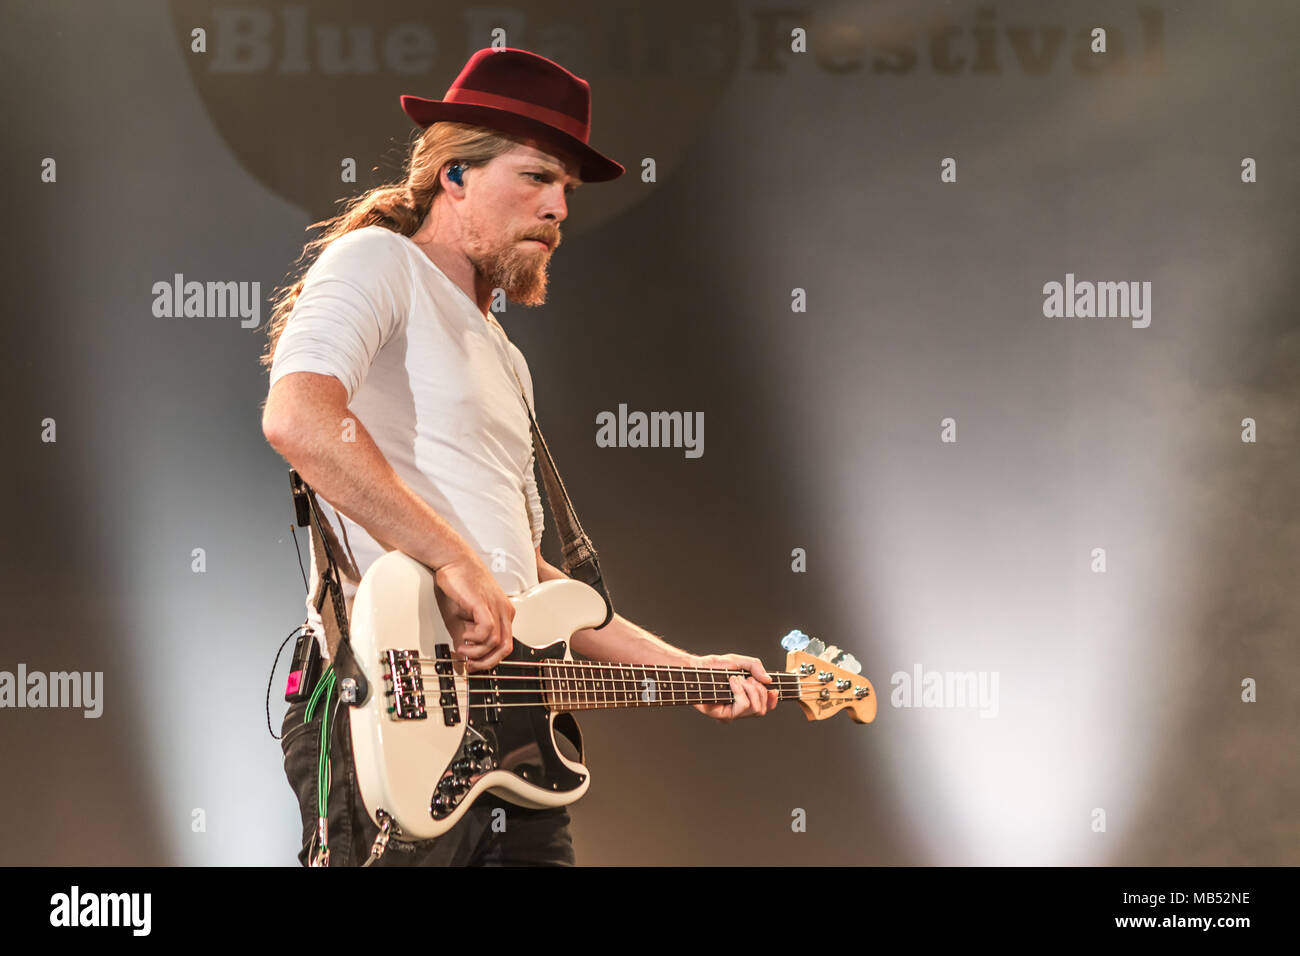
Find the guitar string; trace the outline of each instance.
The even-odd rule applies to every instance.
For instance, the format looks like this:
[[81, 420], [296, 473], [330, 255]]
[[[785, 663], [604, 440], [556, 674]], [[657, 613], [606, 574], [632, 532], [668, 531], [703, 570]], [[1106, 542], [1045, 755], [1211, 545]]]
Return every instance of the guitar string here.
[[[577, 710], [611, 709], [584, 702], [559, 702], [520, 703], [486, 704], [469, 704], [466, 709], [491, 709], [541, 706], [557, 712], [566, 712]], [[645, 706], [668, 706], [724, 703], [735, 703], [734, 697], [693, 701], [665, 701], [641, 702]], [[823, 701], [819, 698], [811, 698], [808, 702], [834, 703], [841, 702], [854, 703], [851, 698], [833, 698]]]
[[[641, 688], [647, 678], [640, 679], [596, 674], [580, 676], [568, 676], [553, 673], [496, 675], [485, 672], [450, 674], [425, 673], [393, 675], [386, 670], [382, 676], [386, 681], [405, 684], [416, 681], [430, 682], [447, 676], [476, 683], [487, 681], [496, 683], [511, 682], [541, 682], [561, 683], [577, 688], [614, 687], [619, 686]], [[726, 680], [719, 679], [719, 672], [714, 671], [711, 679], [691, 678], [659, 678], [652, 681], [656, 686], [677, 687], [711, 687], [730, 686], [730, 677], [753, 677], [747, 672], [726, 672]], [[783, 673], [773, 676], [772, 683], [763, 685], [772, 689], [787, 689], [801, 686], [818, 688], [830, 686], [832, 682], [820, 680], [814, 677]]]
[[[465, 680], [485, 680], [548, 681], [551, 686], [544, 688], [537, 686], [488, 689], [466, 688], [467, 695], [549, 694], [553, 696], [572, 697], [576, 703], [602, 704], [610, 701], [578, 699], [602, 695], [634, 694], [639, 698], [644, 691], [641, 686], [621, 687], [607, 686], [615, 681], [588, 678], [581, 680], [560, 680], [554, 677], [542, 677], [523, 675], [496, 678], [485, 674], [464, 676]], [[796, 691], [798, 696], [778, 699], [811, 700], [833, 700], [854, 701], [864, 699], [838, 690], [834, 694], [823, 699], [819, 693], [828, 686], [811, 678], [800, 678], [792, 673], [780, 676], [796, 679], [783, 681], [778, 685], [763, 685], [765, 689], [783, 692]], [[656, 688], [663, 688], [660, 701], [644, 703], [702, 703], [734, 700], [734, 695], [713, 684], [706, 688], [696, 685], [696, 692], [703, 690], [728, 694], [725, 698], [690, 701], [670, 699], [680, 689], [671, 682], [661, 681], [656, 684]], [[417, 679], [414, 675], [399, 677], [395, 684], [399, 689], [406, 690], [409, 683]], [[421, 686], [419, 693], [434, 693], [438, 688]], [[685, 692], [691, 690], [684, 683], [680, 690]], [[408, 692], [417, 692], [413, 685]]]
[[[513, 675], [496, 677], [484, 674], [463, 675], [462, 680], [480, 683], [486, 680], [495, 682], [516, 681], [538, 682], [547, 681], [554, 685], [563, 685], [562, 689], [576, 691], [610, 691], [633, 690], [641, 692], [645, 686], [638, 682], [619, 679], [593, 677], [578, 679], [567, 679], [550, 676]], [[774, 690], [813, 689], [818, 690], [831, 685], [813, 679], [799, 678], [793, 681], [787, 680], [759, 686]], [[655, 686], [670, 690], [705, 689], [720, 689], [720, 681], [678, 681], [660, 680], [654, 682]], [[400, 675], [395, 679], [386, 674], [385, 680], [404, 688], [416, 681], [423, 682], [431, 682], [438, 676], [452, 677], [454, 675]]]
[[[514, 681], [550, 681], [579, 689], [642, 689], [642, 682], [632, 679], [594, 676], [578, 678], [567, 678], [550, 675], [503, 675], [497, 676], [481, 673], [462, 675], [411, 674], [399, 675], [395, 678], [386, 673], [384, 679], [393, 683], [404, 685], [413, 681], [432, 681], [439, 677], [450, 677], [459, 676], [462, 680], [478, 682], [487, 681], [499, 682]], [[828, 682], [818, 681], [814, 678], [802, 678], [795, 675], [788, 675], [795, 680], [774, 680], [772, 684], [762, 685], [771, 689], [786, 689], [802, 686], [817, 688], [830, 686]], [[652, 682], [657, 686], [672, 688], [680, 687], [684, 689], [690, 686], [699, 687], [703, 686], [718, 687], [722, 682], [718, 681], [658, 679]], [[621, 688], [616, 685], [626, 685]]]
[[[621, 705], [636, 706], [653, 706], [692, 705], [702, 703], [726, 703], [735, 701], [735, 697], [712, 697], [693, 700], [678, 700], [658, 699], [653, 701], [633, 700], [617, 702]], [[468, 706], [476, 708], [490, 708], [494, 706], [552, 706], [556, 701], [536, 701], [534, 702], [509, 702], [496, 705], [488, 703], [475, 703]], [[608, 706], [611, 702], [567, 700], [561, 703], [582, 709], [614, 709]], [[794, 700], [812, 703], [817, 702], [829, 703], [842, 702], [855, 702], [855, 698], [843, 696], [823, 699], [818, 697], [782, 698], [788, 700]]]
[[[562, 687], [552, 684], [543, 689], [539, 686], [492, 689], [469, 688], [466, 692], [472, 695], [511, 695], [545, 693], [563, 694], [578, 699], [600, 699], [604, 697], [623, 700], [628, 694], [642, 699], [650, 689], [636, 688], [586, 688]], [[660, 697], [680, 697], [687, 694], [722, 695], [733, 695], [730, 687], [682, 688], [664, 688], [658, 685], [653, 692]], [[834, 690], [818, 687], [796, 688], [784, 688], [768, 687], [763, 690], [779, 693], [787, 699], [793, 699], [793, 695], [816, 695], [825, 689], [837, 694], [846, 694], [848, 690]], [[397, 689], [404, 694], [418, 693], [431, 694], [443, 690], [436, 686], [419, 688], [403, 685]]]
[[[560, 692], [549, 692], [545, 694], [541, 692], [532, 692], [522, 692], [538, 698], [545, 696], [552, 698], [565, 698], [566, 702], [579, 706], [586, 705], [607, 709], [610, 704], [637, 706], [644, 705], [689, 704], [735, 701], [734, 696], [706, 697], [688, 700], [679, 700], [664, 696], [648, 702], [642, 698], [629, 698], [617, 701], [603, 701], [581, 700]], [[783, 697], [778, 700], [793, 700], [811, 702], [853, 702], [859, 699], [849, 695], [832, 696], [825, 698], [814, 696]], [[493, 706], [490, 704], [471, 704], [471, 706]], [[865, 701], [870, 698], [860, 698]]]
[[[533, 674], [505, 674], [497, 675], [480, 671], [461, 675], [467, 679], [480, 680], [531, 680], [544, 678], [551, 680], [571, 680], [577, 682], [608, 681], [614, 682], [625, 681], [640, 682], [637, 677], [617, 676], [612, 672], [605, 674], [593, 672], [579, 676], [567, 676], [563, 673]], [[793, 682], [818, 682], [817, 678], [811, 676], [786, 673], [771, 675], [773, 680], [786, 684]], [[750, 672], [740, 671], [722, 671], [714, 670], [708, 672], [713, 683], [719, 682], [719, 678], [744, 677], [754, 677]], [[399, 679], [427, 678], [439, 676], [452, 676], [447, 674], [440, 674], [436, 672], [428, 672], [399, 674]], [[656, 677], [656, 683], [672, 683], [671, 676], [679, 676], [679, 682], [690, 680], [699, 683], [705, 680], [701, 677], [688, 678], [683, 675], [672, 675], [668, 677]], [[386, 677], [392, 672], [384, 671]]]
[[[703, 674], [695, 675], [676, 674], [668, 675], [649, 673], [642, 675], [630, 676], [611, 671], [604, 673], [593, 671], [582, 673], [567, 672], [544, 669], [545, 673], [529, 674], [494, 674], [483, 671], [470, 672], [460, 675], [472, 679], [519, 680], [544, 678], [560, 680], [564, 679], [578, 681], [628, 681], [637, 682], [652, 677], [657, 683], [680, 682], [721, 682], [736, 677], [759, 679], [750, 672], [738, 671], [713, 671], [707, 677]], [[808, 675], [779, 674], [770, 676], [773, 681], [788, 683], [792, 681], [817, 681], [817, 678]], [[434, 670], [425, 670], [418, 675], [409, 673], [401, 674], [404, 678], [416, 677], [451, 676]], [[392, 671], [384, 670], [386, 675]]]
[[[515, 681], [538, 680], [564, 681], [576, 686], [595, 685], [629, 684], [639, 686], [648, 678], [633, 678], [595, 674], [580, 676], [566, 676], [559, 674], [546, 674], [494, 675], [483, 671], [457, 675], [429, 673], [415, 674], [399, 674], [396, 680], [407, 681], [418, 679], [428, 681], [437, 677], [454, 676], [477, 682], [486, 681]], [[663, 677], [653, 678], [653, 682], [660, 685], [716, 685], [730, 682], [731, 676], [753, 678], [748, 672], [728, 672], [725, 681], [717, 678]], [[766, 686], [780, 686], [785, 687], [801, 684], [824, 686], [831, 682], [795, 675], [782, 676], [774, 675], [772, 682]], [[385, 679], [393, 679], [389, 672], [384, 672]]]
[[[647, 672], [655, 676], [649, 677], [644, 671], [641, 677], [627, 677], [625, 668], [610, 666], [593, 665], [578, 669], [560, 669], [558, 665], [540, 665], [535, 663], [499, 662], [496, 667], [508, 663], [518, 666], [550, 670], [554, 673], [546, 675], [547, 679], [555, 680], [560, 679], [576, 683], [634, 681], [653, 679], [657, 683], [702, 682], [704, 675], [708, 675], [711, 683], [725, 675], [728, 679], [732, 676], [754, 677], [752, 672], [740, 670], [726, 670], [715, 668], [685, 668], [678, 670], [670, 670], [665, 677], [659, 670]], [[540, 679], [540, 674], [515, 675], [476, 672], [463, 675], [466, 679], [481, 680], [486, 679], [499, 680]], [[815, 677], [787, 672], [769, 674], [774, 683], [779, 682], [788, 684], [791, 680], [817, 682]], [[453, 658], [442, 661], [458, 663], [473, 663], [469, 659]], [[428, 675], [422, 673], [420, 677], [443, 676], [447, 675]], [[416, 675], [402, 675], [407, 679]]]
[[[678, 700], [673, 690], [657, 695], [656, 701], [645, 701], [641, 691], [637, 689], [622, 691], [636, 696], [603, 700], [595, 699], [593, 695], [575, 691], [568, 688], [514, 688], [502, 690], [467, 690], [466, 697], [529, 695], [535, 697], [563, 698], [578, 703], [603, 704], [613, 702], [625, 703], [648, 702], [690, 703], [705, 702], [714, 698], [696, 700]], [[818, 700], [853, 701], [870, 699], [857, 697], [853, 694], [840, 691], [821, 697], [821, 688], [800, 688], [797, 696], [782, 696], [777, 699], [814, 701]], [[714, 695], [724, 695], [718, 699], [733, 700], [735, 695], [720, 689], [714, 689]], [[420, 692], [431, 695], [438, 690], [431, 688]]]
[[[656, 682], [666, 682], [678, 678], [685, 680], [689, 674], [697, 680], [706, 675], [715, 678], [722, 675], [733, 676], [753, 677], [752, 671], [716, 668], [684, 668], [650, 665], [624, 665], [581, 662], [520, 662], [502, 661], [493, 666], [497, 668], [504, 666], [546, 669], [556, 673], [571, 675], [563, 679], [578, 680], [638, 680], [635, 676], [630, 678], [625, 675], [628, 667], [652, 668], [649, 672], [642, 671], [642, 680], [648, 674], [653, 674]], [[455, 657], [436, 660], [424, 658], [417, 659], [422, 664], [435, 664], [443, 662], [471, 664], [472, 659]], [[801, 680], [817, 680], [813, 677], [790, 672], [779, 672], [768, 675], [775, 680], [787, 680], [792, 677]], [[481, 671], [466, 675], [474, 679], [492, 678], [497, 679], [513, 679], [516, 675], [492, 675]], [[538, 675], [517, 675], [526, 678]], [[389, 663], [381, 660], [381, 666]], [[666, 670], [667, 677], [660, 676]]]
[[[635, 664], [623, 662], [608, 662], [544, 659], [537, 661], [518, 661], [502, 660], [497, 666], [522, 667], [566, 667], [578, 669], [612, 669], [636, 667], [662, 669], [675, 673], [739, 673], [748, 674], [752, 672], [734, 668], [689, 667], [678, 665]], [[408, 659], [422, 664], [437, 663], [447, 661], [465, 661], [470, 659], [458, 656], [447, 658], [434, 658], [420, 657]], [[793, 674], [793, 672], [785, 671], [778, 674]], [[382, 664], [387, 662], [381, 658]]]
[[[643, 701], [647, 699], [638, 691], [628, 691], [629, 696], [623, 697], [609, 696], [608, 700], [601, 700], [591, 695], [576, 694], [572, 691], [559, 689], [550, 690], [530, 689], [495, 691], [469, 691], [467, 696], [480, 698], [487, 697], [541, 696], [562, 697], [579, 702], [596, 703], [628, 702]], [[689, 699], [669, 692], [655, 695], [655, 700], [663, 700], [675, 702], [699, 702], [695, 699]], [[797, 696], [782, 696], [778, 699], [795, 700], [808, 700], [821, 699], [819, 694], [808, 696], [801, 694]], [[703, 695], [698, 700], [724, 696], [728, 699], [734, 699], [734, 695], [718, 692], [713, 694]], [[841, 695], [838, 699], [857, 699], [850, 695]]]
[[[519, 680], [561, 682], [567, 686], [543, 689], [539, 687], [486, 690], [466, 690], [469, 695], [513, 694], [548, 695], [572, 699], [562, 702], [571, 705], [568, 709], [611, 709], [604, 705], [615, 703], [633, 706], [665, 706], [694, 704], [735, 703], [734, 693], [722, 697], [688, 701], [672, 699], [679, 677], [683, 692], [687, 690], [688, 674], [697, 675], [692, 681], [700, 691], [700, 675], [709, 674], [710, 689], [717, 693], [724, 693], [717, 686], [718, 678], [733, 676], [754, 676], [749, 671], [714, 668], [694, 668], [671, 665], [627, 665], [616, 663], [554, 660], [533, 662], [501, 661], [495, 667], [508, 666], [551, 670], [552, 674], [502, 675], [479, 673], [460, 675], [465, 680]], [[662, 698], [656, 701], [630, 700], [610, 701], [579, 699], [602, 694], [638, 693], [636, 679], [617, 675], [629, 666], [668, 669], [669, 678], [657, 678], [656, 686], [667, 685]], [[799, 690], [799, 697], [782, 699], [825, 703], [856, 702], [865, 699], [843, 694], [822, 698], [819, 692], [827, 686], [815, 678], [788, 672], [778, 672], [766, 689], [779, 691]], [[553, 706], [555, 701], [545, 702], [483, 704], [469, 704], [474, 708], [522, 706]], [[417, 658], [418, 662], [436, 664], [441, 661], [470, 663], [467, 658], [453, 657], [439, 659]], [[402, 689], [408, 681], [427, 678], [422, 675], [400, 675], [395, 683]], [[608, 687], [630, 681], [634, 682], [631, 688]], [[581, 676], [574, 671], [588, 673]]]
[[[561, 682], [550, 679], [547, 684], [551, 689], [574, 693], [596, 693], [634, 692], [639, 695], [648, 689], [640, 685], [619, 686], [593, 681], [582, 682], [568, 681]], [[720, 693], [728, 691], [729, 683], [725, 688], [716, 684], [688, 686], [684, 684], [679, 685], [666, 682], [657, 682], [654, 686], [669, 692], [694, 690], [698, 692], [709, 691]], [[759, 685], [765, 689], [783, 692], [794, 691], [819, 691], [830, 686], [821, 684], [797, 685], [788, 683], [780, 685]], [[409, 677], [393, 682], [395, 686], [405, 691], [431, 691], [439, 688], [429, 683], [416, 687]], [[530, 693], [530, 687], [504, 687], [494, 692], [502, 693]], [[470, 688], [469, 693], [493, 693], [493, 689]], [[848, 688], [835, 688], [836, 692], [844, 692]], [[516, 678], [515, 680], [531, 680], [528, 678]]]
[[[469, 705], [466, 709], [490, 709], [528, 707], [543, 707], [554, 712], [559, 713], [581, 710], [587, 710], [610, 709], [592, 705], [585, 706], [581, 704], [546, 704], [507, 703], [498, 705], [480, 704]], [[676, 703], [682, 706], [700, 704], [726, 704], [735, 702], [733, 698], [726, 698]], [[675, 702], [655, 702], [645, 704], [645, 706], [657, 706], [662, 707], [673, 706]], [[826, 703], [834, 703], [837, 701], [829, 701]]]
[[[551, 693], [551, 695], [562, 695], [578, 700], [583, 697], [588, 697], [594, 700], [594, 695], [569, 688], [559, 687], [543, 689], [534, 687], [514, 687], [496, 691], [466, 691], [471, 695], [475, 696], [490, 695], [521, 695], [521, 693], [531, 693], [536, 696], [540, 693]], [[637, 700], [642, 700], [645, 691], [640, 688], [629, 688], [616, 693], [629, 693], [636, 696]], [[675, 696], [677, 692], [671, 689], [662, 693], [655, 692], [655, 696], [664, 698]], [[721, 695], [729, 692], [719, 688], [706, 688], [714, 695]], [[439, 688], [431, 687], [423, 689], [419, 693], [436, 693]], [[615, 695], [616, 691], [607, 691], [607, 695]], [[776, 691], [776, 687], [769, 687], [770, 691]], [[405, 693], [415, 693], [404, 688]], [[784, 700], [794, 700], [794, 697], [788, 697]]]

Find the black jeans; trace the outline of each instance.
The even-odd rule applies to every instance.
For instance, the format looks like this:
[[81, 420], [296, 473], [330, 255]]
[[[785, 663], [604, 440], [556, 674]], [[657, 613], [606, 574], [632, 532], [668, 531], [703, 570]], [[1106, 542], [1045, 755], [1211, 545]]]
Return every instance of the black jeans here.
[[[392, 839], [374, 866], [464, 866], [575, 865], [567, 808], [528, 809], [485, 793], [477, 798], [454, 828], [430, 841], [406, 842]], [[331, 866], [359, 866], [367, 860], [378, 829], [367, 814], [355, 779], [347, 706], [335, 700], [330, 704], [330, 780], [328, 796], [328, 839]], [[317, 704], [311, 723], [304, 723], [307, 701], [291, 704], [283, 720], [281, 739], [285, 772], [298, 800], [303, 823], [303, 845], [297, 857], [305, 867], [315, 847], [318, 818], [317, 780], [323, 700]], [[492, 825], [496, 808], [505, 810], [504, 827]]]

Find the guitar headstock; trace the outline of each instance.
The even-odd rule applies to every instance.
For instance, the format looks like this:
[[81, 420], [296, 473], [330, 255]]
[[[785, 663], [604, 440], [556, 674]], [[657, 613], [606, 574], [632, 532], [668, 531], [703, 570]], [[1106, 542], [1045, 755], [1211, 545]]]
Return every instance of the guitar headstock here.
[[861, 666], [853, 656], [795, 629], [785, 636], [780, 643], [788, 651], [786, 671], [799, 677], [799, 702], [809, 720], [814, 721], [829, 718], [847, 707], [854, 722], [867, 723], [874, 719], [877, 709], [875, 691], [869, 680], [860, 675]]

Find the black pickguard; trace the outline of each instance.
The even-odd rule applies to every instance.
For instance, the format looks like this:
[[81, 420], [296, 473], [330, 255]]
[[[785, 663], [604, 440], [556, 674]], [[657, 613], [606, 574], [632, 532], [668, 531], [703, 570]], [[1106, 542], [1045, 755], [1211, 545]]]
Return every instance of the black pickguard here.
[[[572, 792], [584, 783], [588, 775], [574, 771], [562, 762], [550, 724], [550, 713], [544, 704], [541, 668], [517, 665], [546, 660], [563, 660], [566, 647], [565, 641], [537, 649], [516, 640], [510, 655], [500, 664], [488, 671], [471, 672], [468, 722], [461, 746], [431, 797], [431, 813], [436, 820], [452, 814], [470, 788], [488, 771], [501, 770], [535, 786], [558, 793]], [[555, 728], [576, 750], [575, 760], [581, 761], [581, 740], [576, 721], [568, 714], [556, 714]], [[502, 792], [501, 799], [511, 799]]]

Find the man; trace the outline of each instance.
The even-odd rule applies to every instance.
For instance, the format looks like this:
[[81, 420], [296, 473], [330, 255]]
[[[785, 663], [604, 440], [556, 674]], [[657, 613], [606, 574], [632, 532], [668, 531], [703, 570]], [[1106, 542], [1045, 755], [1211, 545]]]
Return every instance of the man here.
[[[304, 278], [281, 297], [272, 320], [266, 357], [272, 371], [262, 425], [266, 438], [316, 491], [344, 552], [338, 560], [349, 612], [359, 578], [385, 550], [398, 549], [433, 569], [454, 652], [478, 672], [493, 667], [511, 652], [512, 594], [564, 574], [543, 559], [540, 548], [543, 514], [536, 484], [530, 427], [520, 387], [533, 399], [527, 363], [490, 313], [493, 295], [526, 305], [544, 303], [548, 262], [560, 242], [567, 197], [584, 182], [609, 181], [625, 170], [588, 146], [590, 98], [587, 83], [551, 61], [521, 49], [476, 52], [441, 101], [402, 96], [402, 109], [426, 131], [413, 149], [405, 186], [377, 188], [354, 202], [313, 245], [323, 250]], [[454, 828], [430, 844], [390, 844], [379, 864], [574, 863], [566, 808], [528, 810], [485, 795]], [[748, 669], [753, 677], [732, 677], [733, 701], [695, 706], [720, 721], [766, 714], [778, 695], [759, 660], [732, 654], [697, 656], [672, 646], [617, 614], [605, 627], [573, 633], [570, 648], [586, 658], [634, 663]], [[356, 792], [346, 717], [333, 722], [327, 840], [333, 862], [361, 863], [377, 833]], [[304, 864], [316, 840], [319, 719], [304, 724], [305, 703], [289, 707], [283, 740], [286, 772], [298, 795], [304, 821]], [[308, 600], [308, 622], [319, 639], [322, 623]], [[504, 833], [491, 825], [498, 807], [507, 813]]]

